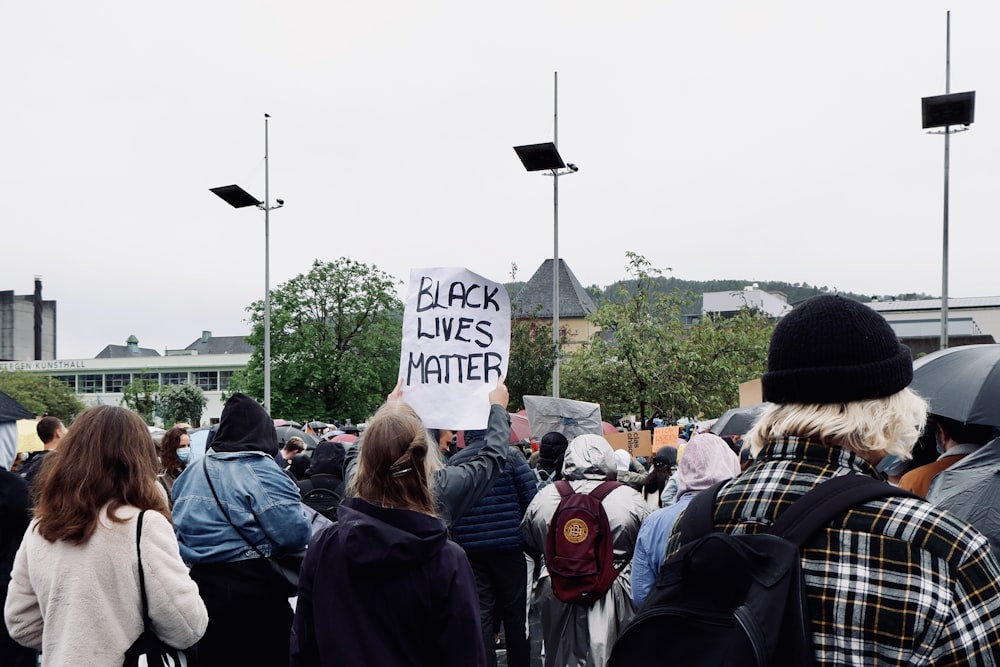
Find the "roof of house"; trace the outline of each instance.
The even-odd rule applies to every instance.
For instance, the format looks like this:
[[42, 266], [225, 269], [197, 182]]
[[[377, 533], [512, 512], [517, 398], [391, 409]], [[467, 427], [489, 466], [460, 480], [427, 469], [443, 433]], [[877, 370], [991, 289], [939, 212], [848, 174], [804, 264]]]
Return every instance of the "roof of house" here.
[[161, 356], [157, 350], [138, 347], [138, 341], [131, 342], [134, 336], [129, 339], [128, 345], [108, 345], [99, 353], [95, 357], [95, 359], [118, 358], [141, 357], [157, 357]]
[[242, 354], [254, 352], [254, 347], [246, 342], [245, 336], [212, 336], [210, 332], [205, 332], [209, 335], [203, 335], [184, 349], [196, 351], [198, 355], [211, 354]]
[[[515, 318], [519, 318], [535, 316], [541, 318], [552, 318], [553, 286], [553, 259], [547, 259], [512, 300], [512, 313]], [[594, 301], [572, 272], [564, 260], [559, 259], [559, 318], [581, 318], [597, 310]]]

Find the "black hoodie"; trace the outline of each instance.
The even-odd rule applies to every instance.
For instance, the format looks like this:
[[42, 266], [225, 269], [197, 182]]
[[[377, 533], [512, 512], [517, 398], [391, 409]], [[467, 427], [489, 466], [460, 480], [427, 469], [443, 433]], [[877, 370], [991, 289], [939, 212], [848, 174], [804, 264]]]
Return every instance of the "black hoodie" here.
[[273, 457], [278, 453], [278, 445], [277, 436], [273, 421], [264, 409], [257, 401], [242, 393], [235, 393], [227, 401], [223, 409], [217, 431], [211, 443], [212, 450], [219, 452], [231, 452], [258, 451], [266, 453]]

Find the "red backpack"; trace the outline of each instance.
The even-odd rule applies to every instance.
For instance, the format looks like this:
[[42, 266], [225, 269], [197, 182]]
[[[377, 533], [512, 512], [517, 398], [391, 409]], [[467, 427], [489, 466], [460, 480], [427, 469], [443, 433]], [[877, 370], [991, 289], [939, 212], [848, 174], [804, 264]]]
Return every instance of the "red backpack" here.
[[554, 483], [561, 499], [547, 532], [545, 556], [553, 593], [556, 598], [564, 602], [588, 605], [600, 598], [609, 590], [619, 573], [614, 566], [613, 537], [608, 518], [602, 504], [603, 499], [621, 484], [611, 481], [604, 482], [589, 493], [576, 493], [568, 481], [561, 480]]

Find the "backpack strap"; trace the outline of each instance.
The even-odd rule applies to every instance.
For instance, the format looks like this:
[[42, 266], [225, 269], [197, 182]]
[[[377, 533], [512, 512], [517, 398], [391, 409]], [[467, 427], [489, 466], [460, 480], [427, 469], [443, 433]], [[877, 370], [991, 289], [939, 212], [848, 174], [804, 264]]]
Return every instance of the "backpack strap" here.
[[720, 488], [730, 480], [724, 480], [698, 493], [691, 499], [681, 515], [679, 527], [680, 531], [680, 545], [686, 544], [702, 537], [714, 531], [714, 510], [716, 497]]
[[781, 537], [801, 547], [812, 534], [839, 516], [851, 509], [868, 501], [891, 497], [900, 497], [921, 498], [881, 480], [858, 474], [849, 474], [831, 478], [821, 482], [797, 500], [778, 517], [768, 532]]
[[564, 480], [560, 480], [553, 483], [554, 486], [557, 490], [562, 498], [568, 497], [574, 493], [573, 489], [569, 482]]
[[600, 502], [602, 502], [614, 489], [620, 487], [621, 483], [614, 481], [605, 481], [593, 489], [589, 494]]

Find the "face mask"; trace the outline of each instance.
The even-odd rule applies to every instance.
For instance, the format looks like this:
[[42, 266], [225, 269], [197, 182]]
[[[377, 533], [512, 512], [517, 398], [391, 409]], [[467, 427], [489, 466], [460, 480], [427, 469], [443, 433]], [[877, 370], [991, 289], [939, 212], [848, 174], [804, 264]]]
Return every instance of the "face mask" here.
[[883, 457], [876, 467], [877, 471], [891, 477], [896, 476], [905, 472], [909, 462], [895, 455], [890, 454]]
[[190, 457], [190, 447], [181, 447], [176, 450], [176, 455], [179, 461], [183, 462], [187, 462]]

